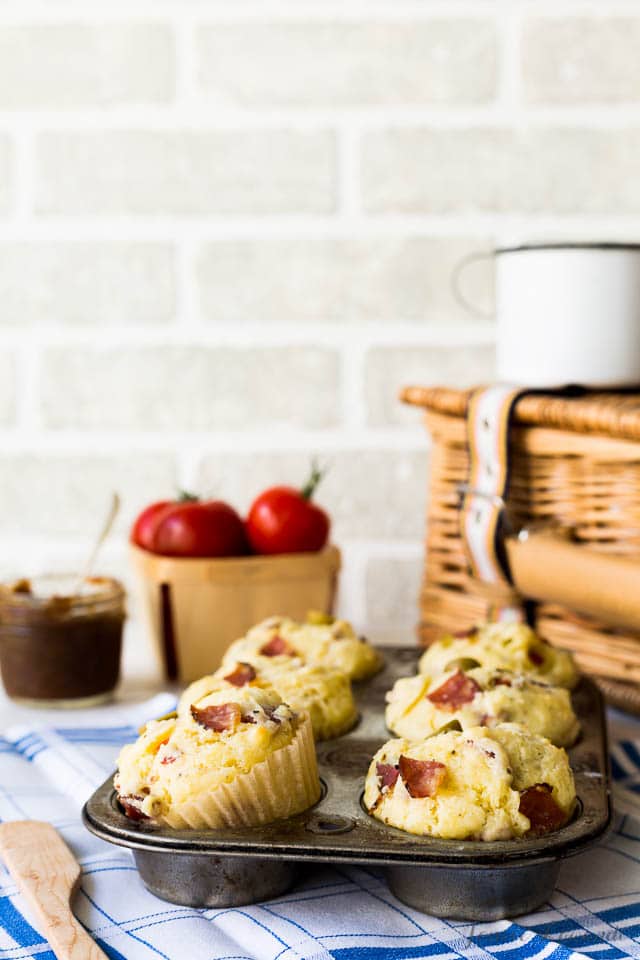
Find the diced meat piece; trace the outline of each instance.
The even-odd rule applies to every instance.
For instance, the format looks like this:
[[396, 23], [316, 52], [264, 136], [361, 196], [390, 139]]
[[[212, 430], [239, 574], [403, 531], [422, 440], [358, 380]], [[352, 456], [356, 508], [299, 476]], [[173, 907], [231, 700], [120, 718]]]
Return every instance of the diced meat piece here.
[[502, 676], [498, 676], [493, 679], [492, 684], [494, 687], [499, 686], [504, 686], [511, 687], [512, 685], [511, 679]]
[[428, 760], [424, 761], [411, 758], [401, 755], [399, 759], [399, 771], [409, 794], [413, 798], [420, 798], [433, 797], [442, 783], [446, 776], [446, 766], [438, 761]]
[[280, 717], [276, 716], [275, 713], [278, 708], [277, 706], [265, 705], [262, 710], [258, 709], [254, 710], [250, 713], [242, 715], [241, 719], [243, 723], [256, 724], [262, 712], [266, 715], [269, 720], [278, 725], [282, 722]]
[[241, 707], [236, 703], [231, 702], [219, 705], [212, 705], [206, 706], [200, 709], [193, 705], [191, 707], [191, 713], [194, 720], [205, 728], [218, 732], [233, 730], [241, 720]]
[[135, 821], [140, 821], [150, 819], [147, 815], [143, 813], [138, 804], [144, 801], [142, 797], [135, 795], [130, 795], [128, 796], [120, 796], [118, 799], [127, 817]]
[[160, 761], [161, 765], [168, 765], [174, 763], [177, 759], [177, 755], [173, 754], [174, 755], [167, 755]]
[[386, 787], [390, 788], [394, 786], [399, 776], [399, 771], [398, 767], [394, 765], [377, 762], [376, 765], [376, 773], [380, 780], [380, 785], [381, 789]]
[[458, 669], [439, 687], [427, 695], [427, 699], [441, 709], [453, 711], [472, 701], [481, 688], [473, 679]]
[[530, 833], [538, 835], [546, 834], [563, 826], [566, 820], [566, 816], [553, 798], [551, 785], [545, 783], [538, 783], [521, 792], [519, 808], [519, 812], [528, 818], [530, 822]]
[[256, 677], [256, 672], [252, 665], [244, 662], [240, 662], [236, 666], [232, 673], [228, 674], [224, 678], [227, 682], [237, 687], [241, 687], [253, 681]]
[[276, 715], [276, 711], [279, 709], [279, 705], [265, 705], [263, 709], [265, 713], [271, 721], [277, 724], [281, 724], [281, 718]]
[[544, 655], [539, 651], [534, 648], [530, 648], [528, 651], [528, 656], [530, 661], [537, 666], [541, 666], [544, 662]]
[[260, 654], [269, 657], [274, 657], [279, 655], [294, 656], [296, 652], [288, 645], [287, 641], [278, 634], [275, 634], [269, 641], [260, 648]]

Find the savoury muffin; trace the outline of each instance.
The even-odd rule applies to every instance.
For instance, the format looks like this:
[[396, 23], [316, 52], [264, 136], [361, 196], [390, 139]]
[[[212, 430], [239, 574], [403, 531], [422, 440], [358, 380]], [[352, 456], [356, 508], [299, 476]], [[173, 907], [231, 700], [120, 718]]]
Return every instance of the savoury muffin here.
[[214, 690], [225, 689], [229, 691], [247, 685], [253, 688], [273, 687], [294, 711], [309, 713], [315, 738], [319, 740], [331, 739], [342, 735], [352, 728], [357, 720], [358, 714], [348, 677], [340, 672], [310, 665], [301, 665], [293, 669], [276, 665], [266, 669], [258, 669], [247, 663], [238, 663], [231, 668], [223, 667], [214, 674], [196, 681], [187, 688], [180, 699], [178, 716], [188, 716], [192, 705]]
[[420, 740], [433, 734], [452, 720], [457, 720], [462, 729], [478, 726], [492, 726], [511, 721], [523, 724], [534, 733], [547, 738], [557, 746], [567, 747], [574, 743], [579, 732], [579, 724], [572, 707], [569, 691], [564, 688], [552, 686], [532, 676], [479, 667], [468, 671], [456, 670], [434, 678], [423, 675], [399, 679], [387, 695], [386, 722], [389, 729], [398, 736], [413, 740]]
[[239, 689], [246, 687], [251, 691], [263, 689], [271, 689], [272, 685], [267, 681], [262, 673], [257, 671], [250, 663], [237, 663], [232, 666], [222, 667], [214, 674], [206, 675], [194, 681], [185, 688], [178, 701], [177, 714], [180, 719], [188, 719], [191, 715], [191, 707], [215, 691], [221, 691], [226, 690], [230, 696]]
[[531, 628], [524, 624], [516, 623], [487, 623], [460, 637], [446, 636], [429, 646], [419, 661], [419, 672], [433, 677], [454, 668], [469, 669], [479, 666], [511, 670], [517, 673], [531, 673], [552, 684], [572, 689], [577, 684], [578, 674], [571, 653], [553, 647], [537, 636]]
[[566, 752], [517, 724], [505, 724], [494, 728], [474, 727], [462, 732], [450, 731], [421, 741], [389, 740], [374, 756], [366, 778], [364, 803], [369, 813], [386, 824], [410, 833], [447, 839], [492, 841], [544, 834], [560, 828], [569, 820], [575, 805], [575, 787]]
[[252, 688], [245, 686], [231, 692], [227, 689], [216, 690], [191, 705], [188, 714], [173, 719], [148, 722], [137, 742], [124, 747], [120, 754], [114, 784], [125, 812], [133, 819], [147, 819], [176, 828], [210, 828], [257, 825], [301, 812], [318, 800], [320, 788], [311, 724], [307, 715], [294, 712], [273, 689]]
[[353, 680], [362, 680], [376, 673], [383, 664], [381, 655], [363, 639], [356, 636], [352, 626], [346, 621], [336, 620], [326, 623], [311, 622], [301, 623], [286, 617], [276, 616], [267, 619], [249, 630], [245, 637], [233, 643], [228, 649], [223, 660], [223, 666], [232, 666], [237, 662], [247, 662], [262, 670], [274, 666], [291, 668], [303, 663], [341, 671]]

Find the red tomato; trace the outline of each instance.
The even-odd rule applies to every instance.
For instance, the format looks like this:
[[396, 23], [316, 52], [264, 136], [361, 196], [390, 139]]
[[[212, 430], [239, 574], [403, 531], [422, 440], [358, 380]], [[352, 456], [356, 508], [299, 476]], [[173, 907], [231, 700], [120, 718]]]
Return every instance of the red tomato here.
[[233, 508], [221, 501], [207, 501], [178, 504], [160, 514], [154, 536], [154, 552], [169, 556], [200, 557], [216, 557], [245, 555], [248, 551], [247, 541], [242, 520]]
[[323, 475], [314, 465], [310, 480], [301, 491], [288, 486], [277, 486], [264, 491], [254, 502], [250, 508], [246, 523], [247, 534], [251, 545], [256, 552], [262, 554], [274, 554], [319, 551], [327, 543], [330, 527], [330, 520], [326, 512], [311, 502], [311, 497]]
[[151, 551], [153, 550], [153, 538], [159, 515], [161, 512], [174, 503], [173, 501], [159, 501], [150, 505], [141, 512], [137, 518], [132, 528], [130, 536], [130, 541], [145, 549]]
[[[134, 525], [131, 538], [142, 547], [158, 554], [181, 557], [216, 557], [244, 555], [249, 551], [243, 521], [233, 508], [221, 501], [200, 501], [193, 497], [185, 497], [182, 501], [164, 504], [161, 509], [157, 503], [143, 511]], [[140, 540], [139, 531], [140, 525], [144, 530], [144, 542]]]

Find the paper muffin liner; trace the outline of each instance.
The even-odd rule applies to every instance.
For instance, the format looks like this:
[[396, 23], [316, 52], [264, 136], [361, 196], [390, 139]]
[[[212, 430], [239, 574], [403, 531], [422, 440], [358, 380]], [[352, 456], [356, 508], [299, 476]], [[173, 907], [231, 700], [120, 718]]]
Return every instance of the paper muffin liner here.
[[319, 799], [321, 791], [312, 726], [308, 714], [304, 714], [297, 732], [291, 743], [270, 754], [247, 773], [239, 775], [232, 780], [183, 803], [174, 805], [167, 814], [157, 818], [157, 822], [179, 829], [196, 829], [253, 826], [292, 816], [309, 808]]

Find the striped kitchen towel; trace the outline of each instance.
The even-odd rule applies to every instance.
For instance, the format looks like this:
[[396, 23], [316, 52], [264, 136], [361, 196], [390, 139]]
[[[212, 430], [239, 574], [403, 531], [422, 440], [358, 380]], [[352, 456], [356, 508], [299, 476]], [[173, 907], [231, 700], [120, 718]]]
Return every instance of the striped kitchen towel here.
[[[439, 920], [408, 908], [392, 897], [381, 875], [365, 869], [321, 868], [312, 871], [287, 895], [260, 904], [238, 908], [199, 910], [165, 903], [143, 888], [129, 852], [96, 839], [85, 830], [80, 821], [81, 804], [112, 769], [120, 746], [134, 738], [140, 721], [172, 709], [170, 695], [161, 695], [131, 712], [109, 715], [111, 726], [99, 725], [103, 713], [75, 715], [74, 722], [55, 728], [12, 728], [0, 741], [0, 819], [48, 819], [61, 833], [83, 866], [81, 885], [74, 905], [75, 913], [109, 957], [119, 960], [398, 960], [436, 957], [443, 960], [465, 957], [474, 960], [569, 960], [581, 957], [603, 960], [640, 956], [640, 742], [616, 742], [612, 752], [617, 811], [615, 829], [597, 849], [564, 863], [553, 899], [537, 913], [510, 921], [474, 924]], [[0, 866], [0, 960], [54, 960], [52, 953], [34, 926], [9, 874]]]

